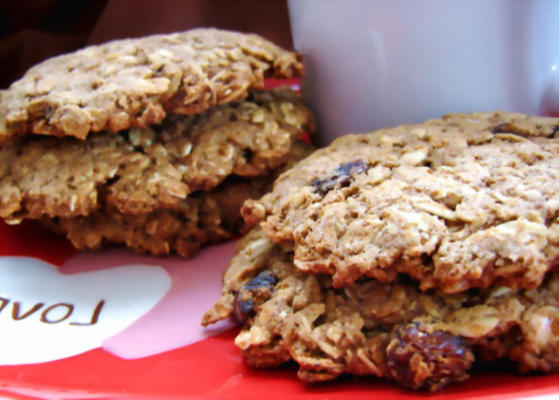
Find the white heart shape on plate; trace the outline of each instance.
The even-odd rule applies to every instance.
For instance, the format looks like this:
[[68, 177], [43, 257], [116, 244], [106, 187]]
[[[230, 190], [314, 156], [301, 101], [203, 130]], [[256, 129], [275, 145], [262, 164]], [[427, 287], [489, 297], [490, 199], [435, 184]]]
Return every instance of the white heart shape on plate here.
[[0, 257], [0, 361], [0, 365], [39, 363], [69, 357], [100, 347], [103, 342], [128, 327], [155, 306], [164, 296], [171, 287], [171, 278], [163, 268], [157, 266], [137, 264], [67, 275], [60, 273], [56, 267], [37, 259], [26, 257]]
[[165, 297], [149, 312], [129, 327], [103, 343], [103, 349], [122, 358], [131, 359], [149, 356], [182, 347], [221, 333], [236, 325], [231, 319], [218, 322], [210, 327], [203, 328], [200, 323], [205, 312], [210, 309], [221, 295], [223, 273], [235, 252], [236, 242], [229, 242], [223, 244], [211, 246], [202, 250], [192, 258], [186, 260], [176, 257], [155, 258], [136, 254], [124, 249], [107, 250], [102, 252], [82, 252], [63, 265], [61, 269], [70, 273], [82, 270], [82, 265], [93, 265], [103, 268], [119, 265], [159, 262], [172, 278], [172, 287]]

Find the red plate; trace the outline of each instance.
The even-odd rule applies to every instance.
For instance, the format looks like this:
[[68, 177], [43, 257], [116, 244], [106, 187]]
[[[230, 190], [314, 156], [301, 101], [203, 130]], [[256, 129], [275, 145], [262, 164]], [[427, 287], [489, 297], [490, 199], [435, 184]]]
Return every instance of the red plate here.
[[[423, 397], [428, 395], [402, 390], [373, 378], [344, 378], [331, 384], [306, 385], [298, 381], [294, 366], [269, 371], [253, 370], [244, 364], [239, 350], [231, 343], [238, 328], [223, 326], [205, 331], [196, 324], [199, 317], [217, 296], [219, 277], [233, 251], [233, 243], [212, 247], [204, 251], [192, 260], [139, 256], [125, 250], [114, 249], [97, 252], [76, 253], [65, 241], [40, 230], [36, 225], [29, 223], [13, 227], [0, 223], [0, 278], [7, 259], [17, 266], [19, 275], [25, 275], [30, 261], [49, 269], [40, 259], [61, 267], [53, 272], [55, 279], [94, 273], [102, 275], [123, 265], [156, 264], [172, 278], [171, 287], [160, 301], [125, 329], [104, 341], [101, 346], [83, 352], [78, 348], [76, 354], [44, 362], [36, 361], [29, 349], [40, 349], [31, 343], [42, 341], [46, 334], [36, 335], [34, 328], [30, 336], [4, 345], [4, 354], [11, 352], [13, 357], [32, 358], [22, 363], [0, 366], [0, 394], [17, 398], [181, 398], [220, 399], [275, 398], [304, 399], [315, 398], [328, 399], [369, 398], [374, 397], [397, 399]], [[437, 399], [509, 399], [521, 397], [548, 399], [559, 397], [559, 380], [557, 376], [525, 376], [492, 371], [477, 375], [467, 382], [455, 385], [429, 397]], [[56, 313], [49, 302], [41, 297], [43, 288], [36, 286], [30, 295], [20, 294], [4, 279], [0, 283], [0, 299], [9, 298], [10, 302], [2, 308], [0, 303], [0, 325], [3, 339], [14, 324], [30, 322], [51, 327], [72, 321], [71, 316], [58, 323], [67, 313]], [[67, 353], [68, 344], [94, 325], [81, 325], [72, 338], [62, 343], [41, 343], [45, 347], [59, 346], [60, 353]], [[63, 289], [56, 291], [60, 297], [58, 303], [73, 304], [76, 310], [81, 304], [79, 298], [68, 298]], [[72, 322], [92, 323], [94, 307], [90, 306], [86, 313], [87, 318], [80, 317]], [[118, 283], [121, 292], [135, 294], [126, 280]], [[24, 314], [41, 302], [43, 307], [23, 318]], [[106, 308], [102, 308], [97, 323], [104, 323]], [[112, 298], [110, 293], [104, 297], [108, 308]], [[14, 322], [14, 305], [17, 300], [19, 305]], [[33, 281], [33, 274], [29, 273], [25, 281]], [[40, 321], [43, 313], [50, 324]], [[27, 258], [7, 258], [15, 255]], [[47, 278], [48, 286], [54, 284]]]

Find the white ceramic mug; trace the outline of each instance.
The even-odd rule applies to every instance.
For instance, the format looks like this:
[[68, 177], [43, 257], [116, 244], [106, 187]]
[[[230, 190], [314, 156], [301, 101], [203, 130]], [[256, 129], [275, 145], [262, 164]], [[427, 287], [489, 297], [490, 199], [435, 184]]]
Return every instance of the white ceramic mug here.
[[289, 8], [295, 47], [303, 55], [308, 74], [303, 83], [303, 93], [319, 116], [320, 140], [324, 145], [340, 134], [365, 131], [407, 123], [418, 122], [452, 112], [502, 110], [544, 115], [559, 115], [559, 0], [289, 0]]

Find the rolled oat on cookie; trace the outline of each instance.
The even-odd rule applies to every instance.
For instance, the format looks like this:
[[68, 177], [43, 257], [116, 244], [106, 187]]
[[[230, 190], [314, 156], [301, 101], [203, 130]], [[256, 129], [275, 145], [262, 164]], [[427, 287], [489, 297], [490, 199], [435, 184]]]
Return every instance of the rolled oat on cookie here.
[[447, 295], [436, 290], [422, 291], [414, 282], [399, 278], [385, 284], [373, 278], [364, 278], [346, 287], [334, 287], [331, 275], [323, 273], [309, 274], [294, 267], [293, 253], [272, 242], [260, 228], [256, 228], [239, 242], [238, 251], [224, 277], [223, 295], [212, 309], [204, 315], [203, 325], [210, 324], [233, 315], [242, 323], [242, 328], [235, 341], [249, 364], [258, 367], [276, 367], [290, 360], [298, 364], [298, 378], [308, 382], [332, 380], [343, 374], [370, 375], [385, 378], [411, 389], [438, 390], [449, 384], [467, 379], [476, 359], [488, 362], [508, 358], [520, 372], [537, 371], [550, 373], [559, 371], [559, 272], [550, 272], [540, 287], [531, 290], [512, 289], [497, 285], [484, 289]]
[[334, 286], [349, 285], [363, 277], [371, 277], [387, 283], [404, 274], [419, 282], [423, 290], [434, 288], [449, 293], [495, 284], [530, 289], [537, 288], [546, 272], [559, 263], [559, 119], [527, 116], [513, 113], [495, 112], [491, 113], [456, 114], [414, 125], [407, 125], [366, 134], [350, 135], [339, 138], [326, 148], [317, 151], [277, 179], [272, 191], [261, 199], [248, 201], [242, 211], [246, 221], [252, 225], [260, 224], [270, 239], [294, 251], [294, 266], [302, 271], [332, 274]]
[[559, 118], [532, 117], [515, 113], [494, 112], [450, 115], [423, 123], [340, 137], [329, 146], [315, 152], [278, 177], [272, 190], [260, 199], [246, 201], [241, 211], [247, 225], [255, 227], [238, 244], [237, 253], [225, 274], [222, 296], [203, 318], [203, 326], [233, 316], [243, 325], [235, 341], [249, 364], [259, 367], [274, 367], [293, 359], [298, 365], [298, 378], [310, 382], [330, 380], [343, 374], [372, 375], [385, 378], [412, 389], [438, 390], [449, 384], [467, 379], [474, 362], [507, 359], [521, 372], [559, 373]]
[[307, 155], [309, 147], [298, 142], [302, 135], [313, 130], [313, 118], [296, 93], [286, 88], [263, 90], [265, 77], [290, 78], [302, 76], [303, 67], [297, 54], [286, 51], [255, 35], [209, 29], [198, 29], [185, 32], [114, 41], [50, 59], [32, 68], [0, 95], [0, 217], [13, 225], [25, 219], [36, 219], [65, 234], [78, 249], [97, 248], [107, 243], [123, 243], [136, 250], [160, 254], [175, 252], [188, 257], [204, 244], [233, 237], [245, 229], [239, 210], [244, 200], [262, 196], [275, 176], [289, 162]]

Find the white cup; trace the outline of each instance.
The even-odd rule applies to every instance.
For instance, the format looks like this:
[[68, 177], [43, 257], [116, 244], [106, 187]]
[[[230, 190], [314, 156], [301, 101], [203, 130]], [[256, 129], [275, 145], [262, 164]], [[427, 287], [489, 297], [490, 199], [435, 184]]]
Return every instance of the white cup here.
[[289, 10], [295, 47], [303, 56], [308, 71], [302, 87], [304, 96], [318, 114], [321, 144], [326, 144], [337, 136], [352, 132], [364, 132], [379, 128], [418, 122], [448, 113], [499, 110], [545, 115], [559, 115], [559, 0], [289, 0]]

